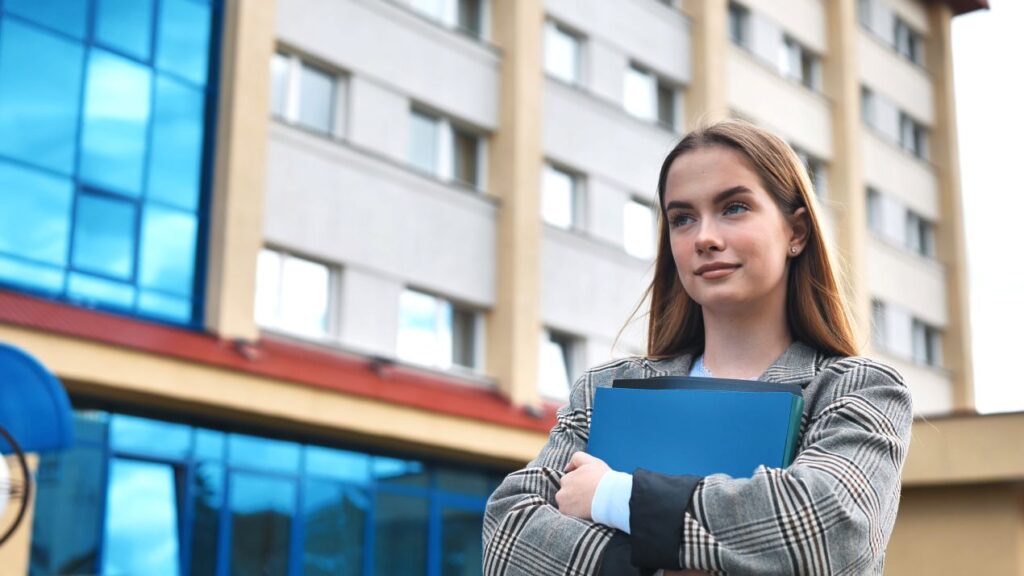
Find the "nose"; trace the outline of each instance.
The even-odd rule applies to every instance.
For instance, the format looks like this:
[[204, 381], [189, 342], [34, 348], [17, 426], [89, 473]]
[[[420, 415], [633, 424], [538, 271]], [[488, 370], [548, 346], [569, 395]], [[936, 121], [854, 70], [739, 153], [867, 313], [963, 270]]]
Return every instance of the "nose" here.
[[724, 243], [713, 218], [701, 218], [694, 245], [697, 253], [703, 255], [715, 251], [721, 252], [724, 246]]

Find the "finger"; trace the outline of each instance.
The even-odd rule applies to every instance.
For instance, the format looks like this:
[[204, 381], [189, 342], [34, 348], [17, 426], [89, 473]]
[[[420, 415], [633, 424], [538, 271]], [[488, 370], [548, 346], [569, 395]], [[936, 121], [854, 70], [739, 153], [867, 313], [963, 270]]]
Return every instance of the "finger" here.
[[574, 470], [585, 463], [590, 456], [584, 452], [578, 451], [572, 454], [570, 461], [565, 468], [565, 472], [570, 472]]

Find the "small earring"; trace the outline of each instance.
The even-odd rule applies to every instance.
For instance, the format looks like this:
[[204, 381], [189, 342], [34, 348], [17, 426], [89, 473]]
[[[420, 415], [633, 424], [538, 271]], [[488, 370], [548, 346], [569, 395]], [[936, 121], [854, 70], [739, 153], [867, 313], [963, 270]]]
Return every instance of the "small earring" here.
[[796, 255], [798, 251], [798, 249], [796, 246], [792, 246], [791, 245], [790, 252], [792, 255]]

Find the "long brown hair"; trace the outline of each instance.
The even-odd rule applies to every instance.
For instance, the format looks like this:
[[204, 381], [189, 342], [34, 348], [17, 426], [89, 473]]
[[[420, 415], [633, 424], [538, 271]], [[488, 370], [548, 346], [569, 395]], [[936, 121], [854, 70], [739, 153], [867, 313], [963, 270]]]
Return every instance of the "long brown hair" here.
[[764, 186], [785, 216], [790, 217], [801, 207], [807, 208], [808, 234], [804, 250], [789, 262], [786, 303], [789, 328], [793, 338], [832, 355], [852, 356], [859, 353], [849, 314], [819, 223], [817, 204], [809, 177], [803, 163], [787, 143], [775, 135], [744, 121], [726, 120], [698, 128], [685, 136], [666, 157], [662, 165], [658, 182], [658, 242], [653, 278], [637, 308], [649, 297], [647, 357], [666, 358], [703, 350], [705, 338], [703, 315], [699, 305], [690, 298], [681, 284], [672, 254], [664, 205], [665, 188], [668, 172], [675, 159], [688, 152], [721, 145], [736, 151], [748, 160]]

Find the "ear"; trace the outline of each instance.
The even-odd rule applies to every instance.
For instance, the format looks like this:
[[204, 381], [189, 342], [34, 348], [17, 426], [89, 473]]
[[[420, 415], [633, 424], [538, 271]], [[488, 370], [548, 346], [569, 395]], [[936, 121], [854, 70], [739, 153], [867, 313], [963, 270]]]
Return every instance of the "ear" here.
[[788, 217], [788, 221], [791, 233], [789, 245], [798, 247], [798, 254], [803, 250], [807, 242], [810, 231], [810, 217], [807, 211], [806, 207], [799, 207], [793, 214]]

